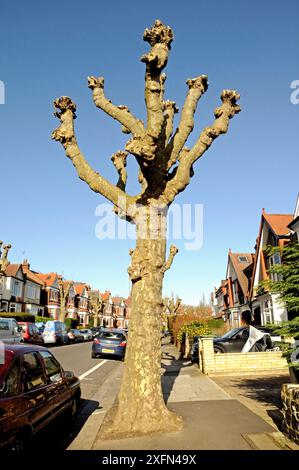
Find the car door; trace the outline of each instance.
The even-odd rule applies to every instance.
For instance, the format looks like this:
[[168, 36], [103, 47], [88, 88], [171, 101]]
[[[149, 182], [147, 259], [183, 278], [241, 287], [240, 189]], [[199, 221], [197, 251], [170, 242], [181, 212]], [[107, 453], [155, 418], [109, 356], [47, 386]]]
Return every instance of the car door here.
[[50, 352], [45, 350], [39, 352], [43, 362], [47, 380], [48, 388], [48, 398], [51, 402], [52, 414], [58, 414], [64, 410], [69, 404], [71, 396], [71, 391], [69, 387], [63, 371], [59, 363], [56, 359]]
[[48, 387], [42, 363], [38, 353], [35, 350], [30, 352], [24, 353], [22, 364], [22, 378], [24, 397], [26, 404], [27, 415], [33, 431], [37, 430], [50, 420], [51, 416], [51, 407], [49, 403], [47, 389]]
[[20, 358], [18, 357], [12, 364], [0, 385], [0, 445], [6, 443], [10, 442], [20, 429], [27, 424], [25, 404], [23, 396], [21, 392], [21, 371]]
[[241, 330], [231, 339], [230, 344], [230, 352], [241, 352], [249, 336], [249, 329], [247, 328], [245, 328]]

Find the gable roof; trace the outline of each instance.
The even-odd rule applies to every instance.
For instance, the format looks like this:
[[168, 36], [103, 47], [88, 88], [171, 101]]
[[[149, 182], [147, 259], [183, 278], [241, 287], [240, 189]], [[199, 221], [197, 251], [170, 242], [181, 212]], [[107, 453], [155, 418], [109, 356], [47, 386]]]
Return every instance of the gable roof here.
[[108, 301], [110, 297], [111, 294], [110, 291], [105, 291], [104, 293], [100, 293], [101, 296], [103, 301]]
[[44, 286], [45, 284], [43, 280], [38, 276], [38, 274], [32, 271], [26, 266], [22, 265], [23, 271], [26, 274], [26, 278], [30, 281], [40, 285], [40, 286]]
[[17, 274], [20, 269], [22, 270], [22, 275], [23, 273], [22, 265], [20, 264], [9, 264], [6, 268], [4, 274], [8, 277], [16, 277]]
[[278, 236], [288, 235], [290, 232], [290, 230], [288, 226], [291, 222], [293, 219], [293, 215], [291, 214], [267, 214], [263, 211], [263, 216], [264, 218], [267, 222], [274, 233]]
[[[230, 259], [234, 268], [240, 285], [244, 295], [245, 297], [248, 293], [248, 279], [243, 271], [247, 267], [252, 264], [253, 260], [252, 254], [250, 253], [235, 253], [229, 252], [229, 261]], [[247, 261], [241, 261], [240, 258], [243, 258], [242, 257], [247, 259]]]
[[44, 283], [47, 287], [52, 287], [55, 282], [57, 278], [58, 280], [58, 274], [53, 272], [45, 274], [41, 273], [36, 273], [36, 274]]
[[122, 303], [124, 303], [124, 299], [122, 297], [116, 296], [118, 297], [112, 297], [113, 304], [119, 306], [121, 306]]

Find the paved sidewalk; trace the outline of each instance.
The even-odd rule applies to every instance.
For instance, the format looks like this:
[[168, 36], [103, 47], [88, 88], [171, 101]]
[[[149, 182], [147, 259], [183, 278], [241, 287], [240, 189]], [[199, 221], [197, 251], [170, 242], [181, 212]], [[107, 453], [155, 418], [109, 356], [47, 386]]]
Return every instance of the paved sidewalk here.
[[99, 401], [101, 406], [92, 413], [79, 434], [69, 447], [70, 450], [78, 449], [109, 450], [125, 449], [138, 450], [188, 449], [199, 450], [250, 450], [258, 448], [268, 450], [281, 450], [281, 447], [270, 438], [276, 430], [262, 419], [237, 400], [233, 399], [218, 385], [211, 379], [201, 373], [196, 365], [192, 365], [191, 362], [180, 358], [176, 348], [171, 344], [164, 344], [162, 359], [162, 380], [164, 396], [169, 408], [183, 417], [185, 426], [183, 430], [177, 432], [129, 439], [104, 441], [100, 440], [97, 435], [105, 413], [113, 403], [119, 389], [124, 365], [120, 363], [118, 368], [109, 377], [93, 398], [94, 401]]

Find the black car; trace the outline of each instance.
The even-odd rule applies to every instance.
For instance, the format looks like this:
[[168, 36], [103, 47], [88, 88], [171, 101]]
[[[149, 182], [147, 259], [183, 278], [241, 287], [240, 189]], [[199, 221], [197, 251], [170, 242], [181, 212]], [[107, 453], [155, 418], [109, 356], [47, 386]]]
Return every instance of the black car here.
[[[235, 352], [237, 353], [241, 352], [249, 336], [249, 327], [237, 327], [227, 332], [227, 333], [220, 337], [213, 338], [214, 350], [215, 353], [231, 353]], [[257, 329], [261, 331], [266, 333], [266, 335], [258, 341], [256, 342], [255, 347], [256, 351], [263, 351], [267, 349], [272, 349], [273, 345], [270, 334], [269, 328], [260, 326], [253, 326]], [[194, 363], [198, 361], [198, 343], [199, 337], [195, 337], [191, 350], [191, 359]]]
[[103, 329], [93, 340], [91, 357], [94, 358], [104, 355], [116, 356], [124, 359], [126, 347], [127, 342], [127, 338], [123, 329]]

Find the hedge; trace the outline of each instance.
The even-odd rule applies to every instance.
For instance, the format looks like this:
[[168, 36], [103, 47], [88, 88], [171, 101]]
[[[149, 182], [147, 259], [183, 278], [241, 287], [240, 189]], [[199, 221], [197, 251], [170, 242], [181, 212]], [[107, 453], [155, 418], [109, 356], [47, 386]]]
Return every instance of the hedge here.
[[0, 312], [0, 317], [5, 318], [14, 318], [16, 321], [21, 322], [30, 322], [34, 323], [36, 318], [35, 315], [29, 313], [23, 312]]

